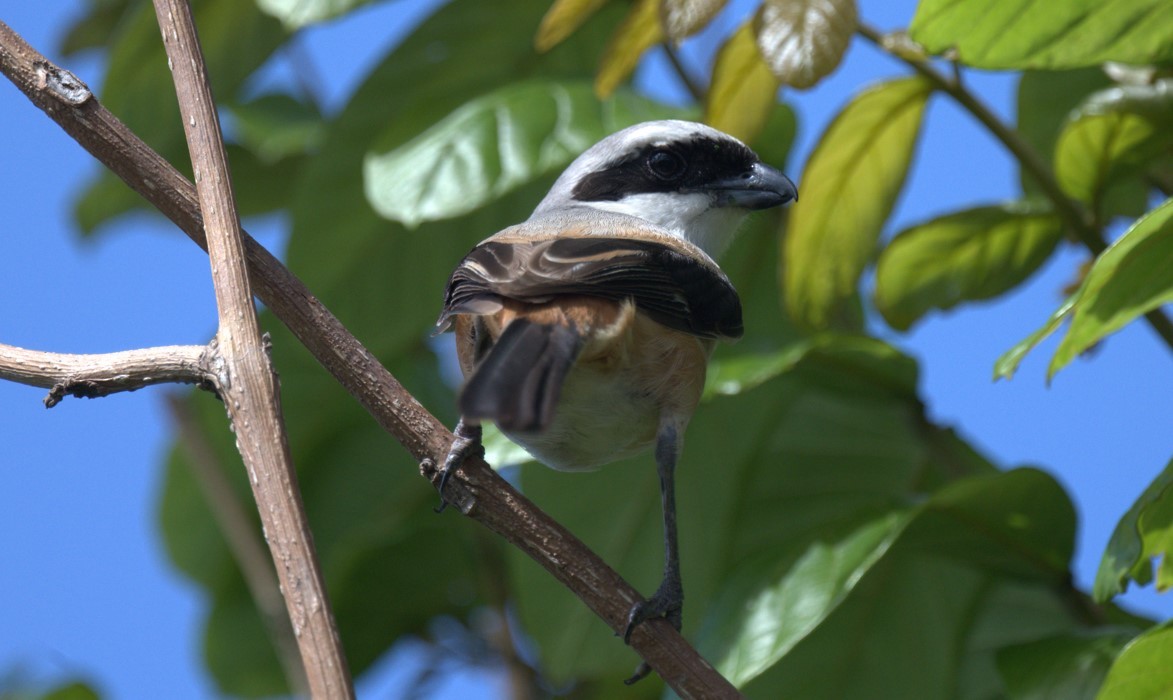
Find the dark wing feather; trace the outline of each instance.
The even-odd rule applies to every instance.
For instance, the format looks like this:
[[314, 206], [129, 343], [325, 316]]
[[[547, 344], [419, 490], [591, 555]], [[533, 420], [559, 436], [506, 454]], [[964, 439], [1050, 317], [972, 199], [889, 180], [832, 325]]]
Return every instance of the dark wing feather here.
[[461, 313], [481, 313], [502, 297], [539, 304], [560, 295], [585, 295], [618, 301], [633, 299], [638, 309], [665, 326], [705, 338], [739, 338], [743, 331], [740, 301], [735, 289], [722, 272], [658, 242], [608, 237], [579, 237], [517, 242], [489, 241], [478, 246], [462, 261], [450, 279], [440, 323], [444, 324], [451, 315]]

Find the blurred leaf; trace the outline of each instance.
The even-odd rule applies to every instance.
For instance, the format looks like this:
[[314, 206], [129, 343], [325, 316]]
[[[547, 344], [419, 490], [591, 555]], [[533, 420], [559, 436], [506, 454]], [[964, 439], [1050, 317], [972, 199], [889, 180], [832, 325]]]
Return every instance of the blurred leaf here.
[[1094, 700], [1110, 667], [1122, 648], [1136, 632], [1116, 629], [1083, 634], [1075, 633], [1056, 636], [1003, 648], [997, 651], [997, 665], [1011, 700]]
[[[1017, 130], [1024, 140], [1033, 147], [1045, 163], [1053, 163], [1056, 143], [1061, 129], [1066, 123], [1068, 115], [1090, 94], [1111, 86], [1112, 82], [1099, 66], [1061, 71], [1043, 71], [1033, 70], [1023, 71], [1018, 83], [1017, 96]], [[1033, 177], [1018, 163], [1019, 177], [1024, 195], [1039, 195], [1043, 193]]]
[[1012, 289], [1032, 274], [1048, 257], [1062, 239], [1062, 222], [1047, 208], [1013, 205], [982, 207], [956, 212], [910, 228], [898, 234], [883, 250], [877, 263], [875, 301], [878, 309], [892, 328], [906, 330], [931, 309], [949, 309], [962, 302], [991, 298]]
[[281, 21], [288, 30], [294, 30], [343, 15], [358, 7], [372, 2], [372, 0], [254, 0], [261, 10]]
[[660, 9], [661, 25], [667, 37], [673, 41], [678, 43], [685, 38], [699, 31], [713, 19], [729, 1], [727, 0], [660, 0]]
[[368, 155], [363, 166], [367, 199], [380, 215], [413, 227], [424, 221], [439, 220], [464, 214], [538, 177], [562, 169], [572, 158], [606, 135], [637, 122], [680, 115], [679, 112], [626, 92], [600, 104], [587, 82], [518, 82], [468, 103], [409, 142], [390, 152]]
[[[72, 212], [74, 223], [83, 238], [93, 235], [101, 225], [133, 210], [145, 207], [143, 198], [133, 190], [120, 178], [104, 168], [90, 183], [85, 191], [74, 199]], [[156, 212], [152, 206], [147, 212]]]
[[1164, 0], [1121, 0], [1106, 3], [1095, 0], [1071, 0], [1059, 3], [1039, 3], [1032, 0], [992, 0], [982, 3], [962, 2], [958, 0], [924, 0], [919, 3], [909, 31], [913, 39], [935, 55], [956, 48], [960, 62], [985, 69], [1076, 68], [1111, 61], [1140, 64], [1173, 60], [1173, 42], [1169, 42], [1167, 29], [1173, 21], [1173, 7]]
[[100, 696], [97, 691], [85, 683], [78, 681], [73, 681], [61, 685], [47, 692], [41, 696], [41, 700], [99, 700]]
[[751, 24], [746, 23], [726, 41], [717, 54], [712, 73], [711, 85], [706, 94], [704, 121], [714, 127], [746, 142], [751, 142], [760, 134], [777, 102], [778, 81], [773, 75], [757, 47]]
[[1054, 332], [1064, 320], [1070, 316], [1075, 306], [1078, 296], [1078, 292], [1067, 299], [1049, 318], [1044, 325], [1007, 351], [996, 361], [994, 369], [994, 379], [1004, 378], [1008, 380], [1012, 378], [1026, 354]]
[[[103, 104], [147, 143], [190, 178], [190, 163], [171, 75], [152, 5], [139, 2], [126, 19], [118, 24], [119, 35], [112, 37], [107, 69], [100, 95]], [[214, 95], [220, 105], [230, 105], [252, 72], [261, 66], [284, 39], [280, 24], [259, 12], [255, 3], [236, 0], [203, 0], [192, 4]], [[139, 198], [112, 186], [104, 170], [80, 193], [76, 207], [83, 230], [92, 231], [111, 216], [123, 213], [131, 208], [153, 209]], [[111, 203], [100, 203], [101, 198], [117, 191], [117, 199]]]
[[634, 70], [646, 50], [664, 39], [659, 17], [659, 0], [636, 0], [621, 24], [615, 31], [603, 52], [603, 58], [595, 78], [594, 87], [596, 93], [601, 99], [610, 96], [614, 91]]
[[274, 162], [267, 162], [258, 157], [251, 151], [233, 144], [226, 145], [239, 216], [245, 217], [263, 214], [287, 207], [289, 195], [298, 179], [306, 160], [305, 155], [293, 155]]
[[1173, 277], [1168, 273], [1173, 267], [1173, 199], [1169, 199], [1140, 219], [1098, 257], [1083, 282], [1073, 312], [1072, 321], [1049, 366], [1048, 376], [1052, 376], [1078, 355], [1106, 336], [1143, 314], [1173, 300]]
[[288, 156], [301, 154], [315, 149], [321, 141], [323, 124], [321, 115], [313, 106], [300, 101], [287, 94], [268, 94], [241, 104], [230, 106], [229, 111], [233, 117], [234, 135], [239, 143], [253, 152], [263, 161], [270, 164]]
[[1163, 557], [1162, 570], [1172, 565], [1169, 561], [1168, 525], [1173, 512], [1173, 463], [1172, 460], [1146, 489], [1117, 524], [1103, 555], [1094, 583], [1093, 594], [1097, 601], [1103, 602], [1126, 591], [1130, 579], [1143, 586], [1153, 580], [1151, 559], [1156, 556]]
[[1066, 193], [1100, 210], [1102, 196], [1107, 187], [1122, 176], [1136, 172], [1160, 155], [1168, 154], [1173, 144], [1173, 90], [1173, 81], [1163, 81], [1153, 86], [1130, 86], [1113, 88], [1093, 94], [1072, 113], [1056, 144], [1055, 161], [1056, 177]]
[[534, 40], [535, 49], [539, 52], [546, 52], [562, 41], [576, 30], [593, 14], [609, 0], [555, 0], [543, 17]]
[[1169, 659], [1173, 657], [1173, 627], [1167, 625], [1146, 631], [1126, 646], [1110, 669], [1096, 700], [1161, 700], [1173, 697], [1173, 677], [1168, 672]]
[[921, 119], [932, 86], [916, 77], [884, 83], [866, 90], [851, 101], [825, 131], [808, 162], [799, 188], [801, 196], [791, 209], [783, 266], [783, 276], [787, 306], [792, 319], [817, 330], [842, 324], [862, 272], [874, 254], [878, 237], [904, 182], [920, 129]]
[[119, 25], [129, 17], [135, 4], [135, 0], [90, 0], [87, 13], [77, 18], [69, 25], [59, 43], [59, 50], [63, 57], [71, 57], [81, 51], [89, 49], [104, 48], [113, 36], [117, 36]]
[[855, 0], [764, 0], [754, 18], [754, 30], [761, 53], [772, 72], [782, 84], [800, 88], [812, 87], [836, 68], [844, 55], [856, 28], [857, 14]]

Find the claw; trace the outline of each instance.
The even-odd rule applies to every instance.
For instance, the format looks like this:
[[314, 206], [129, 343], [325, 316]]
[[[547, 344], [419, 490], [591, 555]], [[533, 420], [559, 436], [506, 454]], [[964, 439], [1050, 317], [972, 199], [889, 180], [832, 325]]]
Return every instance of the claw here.
[[454, 431], [455, 438], [443, 465], [440, 470], [440, 476], [437, 486], [441, 500], [440, 506], [433, 509], [435, 513], [442, 513], [448, 505], [448, 501], [444, 496], [444, 490], [453, 472], [462, 465], [465, 459], [476, 454], [483, 456], [484, 450], [481, 442], [482, 430], [480, 425], [467, 425], [462, 418], [458, 423]]

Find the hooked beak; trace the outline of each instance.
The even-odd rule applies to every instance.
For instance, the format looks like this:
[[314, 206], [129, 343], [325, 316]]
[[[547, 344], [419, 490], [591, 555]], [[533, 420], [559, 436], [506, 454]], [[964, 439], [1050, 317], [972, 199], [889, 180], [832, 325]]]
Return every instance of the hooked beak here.
[[793, 182], [779, 170], [759, 162], [754, 164], [750, 170], [740, 175], [713, 183], [710, 187], [716, 195], [717, 206], [730, 206], [753, 210], [765, 209], [786, 204], [797, 199], [797, 191]]

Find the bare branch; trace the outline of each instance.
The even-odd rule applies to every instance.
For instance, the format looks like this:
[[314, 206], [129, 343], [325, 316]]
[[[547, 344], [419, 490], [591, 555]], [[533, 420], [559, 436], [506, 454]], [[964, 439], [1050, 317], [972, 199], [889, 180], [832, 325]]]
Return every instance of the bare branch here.
[[279, 403], [277, 381], [259, 328], [220, 126], [188, 0], [153, 0], [176, 90], [204, 221], [219, 318], [218, 339], [225, 368], [220, 392], [237, 436], [236, 443], [245, 464], [303, 662], [313, 698], [354, 698], [354, 692], [298, 487]]
[[[442, 462], [454, 437], [451, 432], [429, 413], [277, 259], [243, 232], [253, 290], [340, 384], [365, 407], [375, 420], [419, 461], [424, 475], [435, 479], [435, 464]], [[130, 131], [85, 90], [85, 100], [69, 99], [46, 87], [46, 78], [63, 73], [0, 21], [0, 71], [85, 148], [179, 226], [196, 244], [205, 245], [194, 188], [186, 179]], [[625, 627], [627, 612], [640, 595], [590, 549], [513, 488], [481, 460], [468, 459], [448, 483], [445, 495], [464, 512], [530, 556], [576, 595], [617, 633]], [[635, 628], [630, 644], [682, 698], [739, 698], [739, 692], [709, 665], [666, 620], [651, 620]]]
[[214, 391], [213, 354], [208, 346], [169, 346], [101, 354], [65, 354], [35, 351], [0, 343], [0, 378], [32, 386], [51, 388], [43, 402], [50, 409], [68, 395], [80, 398], [96, 398], [119, 392], [136, 390], [151, 385], [166, 383], [193, 383]]

